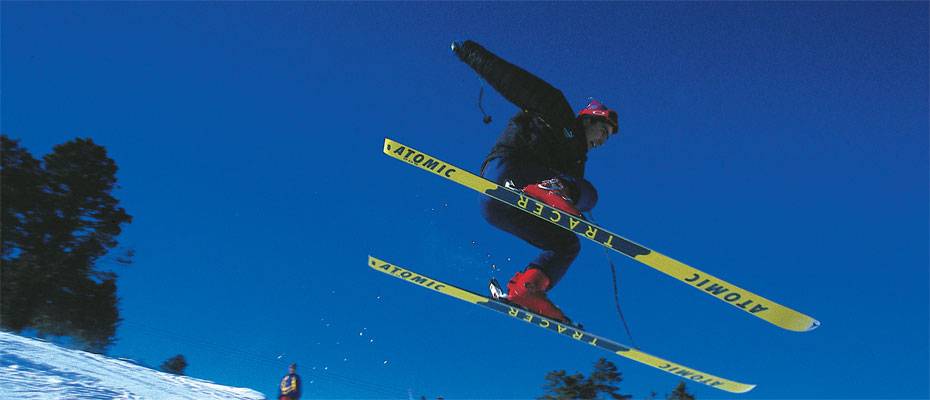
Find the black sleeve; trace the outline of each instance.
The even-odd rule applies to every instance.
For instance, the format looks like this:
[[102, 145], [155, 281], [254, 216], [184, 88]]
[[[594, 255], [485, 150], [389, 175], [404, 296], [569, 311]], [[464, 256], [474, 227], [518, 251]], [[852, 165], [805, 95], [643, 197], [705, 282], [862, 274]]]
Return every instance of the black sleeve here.
[[551, 124], [562, 128], [570, 127], [574, 119], [574, 112], [562, 92], [544, 81], [519, 67], [508, 62], [497, 56], [475, 42], [468, 40], [460, 46], [455, 47], [454, 52], [460, 59], [474, 70], [504, 97], [513, 104], [522, 109], [536, 112], [542, 115], [544, 119]]

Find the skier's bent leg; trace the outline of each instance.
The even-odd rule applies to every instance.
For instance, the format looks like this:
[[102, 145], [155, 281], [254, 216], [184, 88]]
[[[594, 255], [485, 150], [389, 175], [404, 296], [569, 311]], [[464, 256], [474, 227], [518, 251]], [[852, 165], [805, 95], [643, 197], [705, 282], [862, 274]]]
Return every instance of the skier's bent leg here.
[[542, 252], [531, 264], [545, 273], [550, 279], [549, 289], [553, 288], [562, 278], [580, 251], [580, 241], [577, 236], [570, 232], [559, 229], [564, 233], [568, 234], [548, 239], [546, 247], [536, 246], [543, 248], [550, 248]]
[[575, 234], [508, 205], [492, 199], [482, 199], [482, 214], [489, 223], [498, 228], [520, 238], [543, 251], [529, 266], [534, 267], [544, 272], [549, 279], [549, 285], [547, 289], [551, 289], [563, 276], [580, 251], [580, 242]]

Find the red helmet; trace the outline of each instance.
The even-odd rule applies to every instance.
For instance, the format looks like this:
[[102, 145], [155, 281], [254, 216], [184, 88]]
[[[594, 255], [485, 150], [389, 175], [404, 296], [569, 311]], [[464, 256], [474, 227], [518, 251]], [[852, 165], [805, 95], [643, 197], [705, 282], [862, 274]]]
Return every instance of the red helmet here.
[[602, 118], [608, 122], [614, 129], [614, 133], [618, 132], [618, 115], [616, 111], [610, 109], [598, 101], [593, 99], [592, 99], [586, 107], [579, 111], [578, 116], [580, 118], [586, 116], [597, 118]]

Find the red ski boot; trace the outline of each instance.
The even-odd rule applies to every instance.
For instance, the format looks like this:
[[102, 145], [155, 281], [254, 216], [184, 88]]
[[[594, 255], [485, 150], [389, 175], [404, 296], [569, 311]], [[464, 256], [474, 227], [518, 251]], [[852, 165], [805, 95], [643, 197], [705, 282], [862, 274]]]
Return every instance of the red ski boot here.
[[573, 202], [566, 192], [567, 191], [563, 183], [558, 178], [554, 178], [526, 186], [523, 190], [526, 194], [548, 205], [575, 216], [582, 217], [582, 213], [573, 205]]
[[514, 276], [508, 283], [507, 287], [508, 291], [507, 300], [531, 311], [552, 319], [560, 321], [571, 325], [571, 321], [563, 314], [561, 310], [550, 301], [546, 296], [546, 292], [549, 288], [550, 280], [542, 271], [536, 268], [529, 268], [523, 272], [517, 272]]

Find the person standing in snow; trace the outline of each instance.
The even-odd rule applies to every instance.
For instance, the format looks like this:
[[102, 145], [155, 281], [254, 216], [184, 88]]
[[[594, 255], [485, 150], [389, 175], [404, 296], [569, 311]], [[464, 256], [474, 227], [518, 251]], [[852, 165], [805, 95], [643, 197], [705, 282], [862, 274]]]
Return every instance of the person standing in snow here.
[[[504, 97], [520, 109], [510, 121], [482, 164], [481, 175], [501, 185], [520, 190], [553, 207], [579, 218], [597, 203], [597, 190], [584, 177], [587, 152], [602, 145], [618, 131], [618, 117], [615, 111], [594, 100], [576, 114], [561, 91], [528, 72], [504, 60], [473, 41], [452, 44], [453, 53], [475, 71]], [[580, 241], [575, 234], [501, 202], [483, 196], [481, 206], [482, 214], [491, 225], [522, 239], [543, 251], [524, 270], [516, 273], [507, 284], [508, 301], [547, 317], [567, 323], [572, 322], [546, 295], [563, 276], [580, 251]]]
[[289, 367], [287, 375], [282, 378], [279, 390], [279, 400], [299, 400], [301, 393], [301, 384], [300, 377], [296, 373], [297, 363], [292, 363]]

